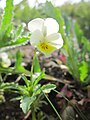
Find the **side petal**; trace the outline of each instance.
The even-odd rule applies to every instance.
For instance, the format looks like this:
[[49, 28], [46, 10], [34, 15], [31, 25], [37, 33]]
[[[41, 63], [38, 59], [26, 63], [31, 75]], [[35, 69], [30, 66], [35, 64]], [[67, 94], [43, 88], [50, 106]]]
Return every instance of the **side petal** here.
[[30, 38], [30, 41], [31, 45], [34, 45], [32, 46], [37, 47], [39, 43], [43, 40], [43, 36], [41, 32], [42, 31], [36, 30], [32, 33], [32, 34]]
[[42, 31], [42, 27], [44, 23], [44, 20], [40, 18], [35, 18], [37, 19], [34, 19], [28, 23], [28, 28], [31, 32], [35, 32], [33, 31], [38, 30]]
[[58, 49], [62, 47], [63, 45], [63, 41], [62, 37], [60, 33], [53, 33], [55, 34], [48, 35], [46, 38], [49, 44], [50, 43], [51, 44]]
[[55, 19], [51, 18], [47, 18], [44, 23], [44, 27], [45, 25], [47, 29], [47, 35], [49, 35], [53, 33], [57, 33], [59, 30], [59, 25]]

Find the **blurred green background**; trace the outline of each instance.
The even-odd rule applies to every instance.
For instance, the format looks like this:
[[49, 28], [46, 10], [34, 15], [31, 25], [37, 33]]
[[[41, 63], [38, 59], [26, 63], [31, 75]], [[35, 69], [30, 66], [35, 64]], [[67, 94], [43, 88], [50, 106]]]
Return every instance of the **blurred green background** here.
[[[83, 31], [85, 36], [89, 39], [90, 39], [90, 1], [86, 2], [82, 1], [81, 2], [72, 4], [68, 2], [63, 5], [59, 7], [63, 16], [65, 16], [73, 18], [75, 21], [76, 19], [78, 23]], [[28, 4], [27, 0], [23, 0], [22, 2], [15, 6], [15, 17], [17, 20], [18, 21], [24, 22], [27, 23], [32, 19], [38, 17], [44, 18], [47, 17], [49, 17], [45, 14], [44, 9], [46, 7], [46, 3], [40, 4], [39, 3], [38, 7], [29, 8], [31, 7]]]
[[[61, 9], [60, 10], [62, 15], [65, 17], [65, 16], [73, 19], [77, 21], [84, 33], [85, 37], [88, 37], [86, 38], [90, 39], [90, 0], [89, 0], [86, 2], [85, 2], [86, 0], [82, 0], [79, 2], [74, 2], [73, 4], [69, 1], [71, 0], [65, 0], [68, 2], [66, 2], [57, 8]], [[30, 7], [30, 4], [28, 4], [28, 1], [30, 0], [22, 0], [20, 3], [15, 5], [14, 10], [15, 11], [14, 16], [15, 20], [14, 18], [16, 24], [20, 24], [18, 23], [23, 22], [27, 24], [29, 21], [37, 17], [44, 18], [48, 17], [45, 13], [45, 9], [48, 9], [49, 12], [49, 8], [47, 8], [47, 4], [45, 3], [39, 3], [37, 2], [41, 0], [33, 0], [35, 1], [31, 0], [33, 1], [31, 3], [34, 4], [33, 7]], [[3, 10], [0, 7], [0, 14], [1, 14]], [[55, 3], [56, 0], [50, 0]], [[61, 0], [58, 0], [58, 4], [60, 1]], [[76, 1], [80, 1], [78, 0], [73, 0]], [[43, 2], [46, 0], [42, 0]], [[0, 1], [4, 1], [2, 0], [0, 0]], [[1, 15], [0, 18], [1, 20]]]

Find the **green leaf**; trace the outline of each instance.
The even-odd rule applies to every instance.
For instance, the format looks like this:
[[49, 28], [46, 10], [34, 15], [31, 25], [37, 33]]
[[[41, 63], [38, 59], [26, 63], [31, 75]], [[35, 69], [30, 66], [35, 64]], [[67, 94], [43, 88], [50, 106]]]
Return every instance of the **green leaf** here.
[[3, 17], [1, 22], [0, 31], [0, 48], [6, 46], [10, 40], [10, 35], [12, 28], [12, 24], [11, 20], [12, 22], [13, 8], [13, 0], [6, 0], [6, 8], [5, 6]]
[[81, 39], [82, 41], [83, 34], [82, 30], [81, 30], [79, 25], [76, 23], [75, 22], [74, 27], [75, 33], [78, 40], [78, 43], [81, 44]]
[[21, 52], [19, 50], [16, 55], [16, 58], [15, 69], [20, 72], [29, 74], [29, 70], [28, 72], [21, 64], [22, 64], [22, 57], [23, 57]]
[[[41, 73], [37, 73], [33, 76], [34, 80], [33, 85], [36, 86], [41, 79], [44, 78], [45, 74], [43, 70]], [[36, 75], [36, 76], [35, 77], [35, 75]]]
[[83, 82], [88, 75], [88, 66], [86, 62], [84, 61], [82, 61], [79, 66], [80, 78], [81, 82], [82, 80]]
[[0, 84], [0, 91], [8, 91], [9, 89], [9, 91], [15, 88], [16, 86], [17, 88], [17, 84], [16, 84], [13, 82], [5, 82], [4, 84], [4, 82]]
[[16, 38], [20, 37], [22, 33], [24, 30], [23, 25], [20, 25], [17, 29], [15, 34], [15, 38]]
[[8, 25], [10, 26], [8, 26], [6, 31], [5, 32], [6, 37], [10, 37], [11, 34], [10, 33], [12, 29], [13, 24], [12, 23]]
[[41, 93], [42, 92], [41, 89], [41, 84], [36, 84], [38, 85], [34, 86], [33, 92], [33, 96], [35, 96]]
[[36, 55], [34, 59], [33, 68], [34, 66], [34, 73], [39, 72], [41, 72], [41, 70], [39, 62], [37, 55]]
[[16, 69], [19, 69], [19, 65], [20, 67], [22, 62], [22, 57], [23, 57], [21, 52], [19, 51], [17, 51], [16, 56], [16, 64], [15, 65]]
[[89, 41], [84, 37], [83, 32], [80, 28], [80, 27], [77, 22], [76, 24], [75, 22], [74, 27], [75, 33], [78, 40], [79, 46], [81, 46], [85, 48], [83, 49], [90, 51], [90, 46], [89, 48], [90, 44], [90, 41]]
[[52, 89], [53, 91], [56, 87], [56, 85], [52, 84], [46, 84], [48, 85], [43, 85], [41, 88], [41, 90], [45, 93], [50, 93]]
[[6, 6], [4, 10], [4, 13], [1, 25], [1, 30], [4, 31], [7, 29], [10, 24], [12, 20], [13, 10], [13, 0], [6, 0]]
[[83, 50], [84, 48], [83, 53], [85, 51], [89, 51], [90, 53], [90, 41], [83, 36], [82, 38]]
[[13, 69], [11, 68], [5, 68], [1, 66], [0, 67], [0, 73], [12, 73], [13, 71]]
[[65, 32], [67, 36], [70, 36], [71, 26], [71, 21], [67, 18], [69, 17], [64, 16], [65, 24]]
[[21, 67], [22, 59], [23, 55], [22, 54], [20, 51], [17, 51], [16, 56], [16, 62], [15, 66], [17, 70], [19, 67], [20, 65]]
[[26, 114], [29, 110], [31, 108], [31, 104], [34, 103], [34, 102], [36, 98], [35, 96], [31, 97], [27, 96], [23, 96], [20, 102], [20, 108], [22, 108], [23, 112]]
[[28, 92], [28, 87], [25, 85], [19, 85], [14, 89], [17, 90], [18, 93], [22, 95], [26, 95], [29, 96], [30, 94], [29, 90]]
[[28, 42], [29, 38], [30, 37], [20, 37], [15, 40], [10, 41], [10, 39], [5, 43], [6, 42], [2, 42], [2, 45], [0, 42], [0, 48], [4, 48], [7, 47], [8, 49], [12, 49], [12, 48], [17, 46], [24, 45]]
[[22, 78], [25, 82], [27, 86], [28, 88], [29, 86], [31, 81], [30, 81], [23, 75], [22, 74]]
[[30, 37], [20, 37], [15, 40], [11, 41], [9, 45], [11, 46], [15, 45], [13, 46], [24, 44], [28, 42], [29, 38]]

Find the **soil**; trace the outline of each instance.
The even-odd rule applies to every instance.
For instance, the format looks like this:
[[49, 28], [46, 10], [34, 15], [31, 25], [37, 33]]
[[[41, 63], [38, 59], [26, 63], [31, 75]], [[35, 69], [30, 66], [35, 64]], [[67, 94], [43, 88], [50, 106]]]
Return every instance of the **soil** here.
[[[57, 55], [57, 51], [56, 53], [48, 58], [45, 58], [45, 57], [41, 55], [39, 59], [40, 60], [41, 68], [45, 70], [45, 73], [49, 75], [47, 79], [49, 80], [42, 80], [41, 84], [50, 83], [54, 83], [58, 87], [55, 89], [61, 93], [59, 94], [55, 92], [51, 92], [48, 96], [49, 98], [53, 104], [64, 120], [90, 120], [90, 89], [89, 85], [84, 87], [77, 83], [69, 73], [67, 68]], [[24, 114], [20, 108], [20, 104], [19, 101], [10, 101], [11, 99], [17, 96], [17, 94], [13, 93], [6, 92], [4, 93], [5, 99], [6, 100], [4, 103], [0, 104], [0, 120], [31, 120], [30, 113], [26, 115]], [[49, 104], [47, 100], [48, 105], [43, 104], [42, 108], [41, 106], [41, 111], [42, 111], [45, 117], [45, 119], [43, 120], [59, 120], [56, 114], [53, 109]], [[24, 47], [18, 48], [25, 53], [24, 58], [25, 63], [25, 67], [30, 70], [32, 57], [33, 57], [33, 48], [29, 47], [30, 46], [26, 46]], [[7, 78], [6, 83], [7, 81], [11, 82], [16, 80], [18, 76], [16, 75], [9, 75]], [[13, 53], [17, 51], [13, 50], [10, 52]], [[70, 101], [68, 101], [63, 97], [65, 97]], [[22, 82], [19, 84], [23, 84]]]

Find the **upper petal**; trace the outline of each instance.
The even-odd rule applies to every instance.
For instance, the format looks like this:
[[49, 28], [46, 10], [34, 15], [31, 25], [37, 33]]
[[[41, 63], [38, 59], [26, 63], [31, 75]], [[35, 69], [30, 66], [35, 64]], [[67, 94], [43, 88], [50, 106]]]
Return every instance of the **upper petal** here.
[[32, 33], [32, 34], [30, 38], [30, 42], [33, 46], [37, 47], [38, 44], [43, 40], [43, 36], [41, 32], [42, 31], [36, 30]]
[[40, 18], [35, 18], [37, 19], [34, 19], [28, 23], [28, 28], [31, 32], [35, 32], [33, 31], [38, 30], [42, 31], [42, 27], [44, 23], [44, 20]]
[[50, 43], [51, 44], [58, 49], [62, 47], [63, 45], [63, 41], [62, 37], [60, 33], [53, 33], [55, 34], [48, 35], [46, 38], [49, 44]]
[[57, 33], [59, 30], [59, 25], [55, 19], [51, 18], [47, 18], [44, 23], [44, 27], [45, 25], [47, 29], [47, 35], [49, 35], [53, 33]]

